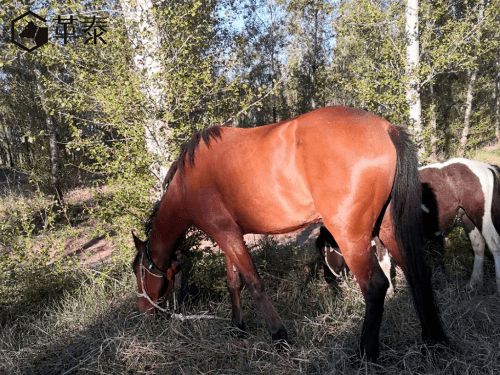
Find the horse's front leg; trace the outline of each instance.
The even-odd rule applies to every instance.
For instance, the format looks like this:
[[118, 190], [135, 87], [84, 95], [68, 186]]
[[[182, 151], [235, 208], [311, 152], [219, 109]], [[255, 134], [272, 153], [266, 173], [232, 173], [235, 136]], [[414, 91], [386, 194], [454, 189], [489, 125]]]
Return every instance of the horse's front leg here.
[[[267, 328], [274, 341], [287, 340], [287, 332], [274, 309], [266, 292], [252, 260], [245, 245], [241, 232], [235, 231], [224, 231], [213, 235], [214, 239], [226, 255], [228, 267], [235, 265], [241, 277], [247, 286], [254, 300], [260, 308], [266, 322]], [[228, 285], [233, 303], [233, 321], [241, 318], [241, 313], [239, 305], [239, 290], [237, 293], [238, 286], [233, 277], [234, 276], [233, 269], [228, 270]]]
[[227, 287], [230, 294], [233, 314], [232, 318], [231, 325], [245, 332], [245, 327], [242, 316], [240, 300], [241, 291], [243, 287], [239, 274], [238, 270], [236, 266], [226, 254], [227, 274]]

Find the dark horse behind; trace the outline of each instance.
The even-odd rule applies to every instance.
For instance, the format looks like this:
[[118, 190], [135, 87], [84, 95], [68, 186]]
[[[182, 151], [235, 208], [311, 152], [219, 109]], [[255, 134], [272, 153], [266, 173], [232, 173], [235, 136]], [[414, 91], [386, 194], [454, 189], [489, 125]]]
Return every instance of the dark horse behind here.
[[179, 158], [172, 166], [168, 174], [168, 187], [161, 201], [145, 243], [133, 236], [138, 252], [133, 264], [139, 291], [138, 310], [149, 314], [161, 307], [172, 288], [177, 267], [176, 250], [184, 238], [186, 230], [193, 225], [213, 238], [225, 253], [227, 265], [227, 283], [233, 310], [232, 325], [245, 329], [240, 304], [240, 295], [244, 282], [262, 313], [273, 340], [287, 340], [287, 331], [272, 305], [243, 240], [245, 233], [275, 234], [293, 232], [322, 221], [335, 238], [350, 269], [354, 274], [361, 289], [366, 303], [365, 318], [361, 334], [360, 350], [371, 360], [376, 360], [379, 354], [379, 333], [388, 282], [370, 246], [372, 235], [378, 235], [407, 276], [421, 324], [423, 338], [429, 342], [448, 343], [432, 290], [429, 269], [423, 259], [423, 232], [421, 214], [421, 187], [415, 148], [405, 130], [362, 110], [343, 107], [328, 107], [275, 124], [249, 129], [213, 127], [196, 134], [181, 150]]

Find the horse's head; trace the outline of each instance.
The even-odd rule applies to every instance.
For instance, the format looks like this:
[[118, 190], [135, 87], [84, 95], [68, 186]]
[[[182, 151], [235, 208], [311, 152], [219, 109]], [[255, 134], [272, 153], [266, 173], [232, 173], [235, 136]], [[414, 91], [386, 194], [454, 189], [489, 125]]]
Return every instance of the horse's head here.
[[138, 252], [133, 262], [132, 267], [136, 277], [138, 288], [138, 311], [147, 313], [148, 317], [152, 316], [153, 312], [157, 310], [164, 311], [164, 306], [167, 298], [174, 286], [175, 280], [175, 274], [181, 269], [181, 262], [173, 262], [165, 272], [154, 264], [150, 252], [149, 245], [149, 241], [144, 242], [139, 239], [133, 234], [134, 243]]
[[36, 32], [38, 28], [34, 23], [33, 21], [30, 21], [25, 27], [23, 31], [19, 34], [21, 36], [19, 37], [31, 38], [35, 37]]

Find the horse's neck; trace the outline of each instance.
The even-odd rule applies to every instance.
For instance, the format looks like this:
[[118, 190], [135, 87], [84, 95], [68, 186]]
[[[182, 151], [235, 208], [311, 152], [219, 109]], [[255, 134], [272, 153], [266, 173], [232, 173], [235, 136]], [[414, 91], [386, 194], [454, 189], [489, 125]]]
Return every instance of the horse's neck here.
[[159, 268], [163, 269], [162, 266], [168, 268], [177, 246], [182, 239], [182, 237], [189, 226], [189, 223], [178, 215], [176, 210], [169, 205], [162, 205], [155, 220], [149, 239], [151, 255], [155, 263]]

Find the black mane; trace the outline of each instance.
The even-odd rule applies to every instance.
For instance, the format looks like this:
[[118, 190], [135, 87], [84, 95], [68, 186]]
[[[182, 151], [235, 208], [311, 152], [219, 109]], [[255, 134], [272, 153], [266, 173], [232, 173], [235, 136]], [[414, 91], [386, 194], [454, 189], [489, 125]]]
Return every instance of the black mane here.
[[161, 200], [157, 200], [154, 205], [151, 213], [147, 221], [144, 226], [145, 234], [146, 232], [146, 236], [148, 239], [153, 226], [153, 224], [159, 211], [160, 206], [161, 204]]
[[217, 126], [214, 126], [195, 133], [189, 141], [184, 144], [181, 148], [180, 153], [178, 160], [178, 166], [181, 171], [183, 170], [186, 162], [186, 156], [188, 160], [189, 166], [194, 166], [195, 158], [195, 151], [201, 140], [203, 140], [206, 146], [210, 148], [211, 140], [221, 139], [221, 128]]

